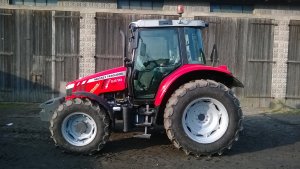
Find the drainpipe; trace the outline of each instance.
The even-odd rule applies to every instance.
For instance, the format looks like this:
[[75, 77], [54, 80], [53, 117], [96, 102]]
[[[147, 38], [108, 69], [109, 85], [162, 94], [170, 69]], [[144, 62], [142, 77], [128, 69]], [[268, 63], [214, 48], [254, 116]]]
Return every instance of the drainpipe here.
[[122, 57], [123, 61], [123, 66], [125, 66], [125, 59], [127, 58], [126, 53], [126, 37], [124, 32], [122, 32], [124, 31], [119, 28], [119, 29], [122, 39], [122, 40], [123, 54], [122, 52], [123, 56], [123, 59]]

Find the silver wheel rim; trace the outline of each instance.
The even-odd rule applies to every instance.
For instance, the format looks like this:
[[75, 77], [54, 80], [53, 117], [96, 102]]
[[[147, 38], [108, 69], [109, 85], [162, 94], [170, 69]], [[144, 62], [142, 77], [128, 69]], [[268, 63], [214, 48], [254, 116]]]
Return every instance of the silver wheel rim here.
[[82, 112], [76, 112], [67, 116], [63, 121], [61, 131], [62, 129], [62, 135], [67, 142], [75, 146], [84, 146], [92, 142], [96, 136], [97, 130], [96, 124], [93, 118], [87, 114]]
[[212, 143], [220, 139], [225, 133], [227, 129], [229, 124], [229, 120], [228, 113], [226, 109], [222, 103], [215, 99], [206, 97], [204, 98], [199, 98], [191, 102], [185, 109], [182, 118], [182, 122], [183, 128], [188, 137], [195, 141], [199, 143], [205, 144]]

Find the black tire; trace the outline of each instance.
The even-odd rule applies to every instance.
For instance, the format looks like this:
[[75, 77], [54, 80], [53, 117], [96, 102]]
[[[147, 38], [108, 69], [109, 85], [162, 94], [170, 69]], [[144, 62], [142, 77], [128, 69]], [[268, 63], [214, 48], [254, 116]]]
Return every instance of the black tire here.
[[[242, 129], [242, 111], [240, 107], [240, 103], [231, 90], [224, 85], [211, 80], [196, 80], [185, 84], [175, 91], [168, 101], [165, 109], [164, 116], [164, 126], [166, 130], [167, 135], [176, 148], [181, 149], [187, 154], [192, 154], [198, 156], [203, 155], [207, 155], [209, 156], [217, 153], [221, 155], [225, 149], [230, 149], [234, 141], [238, 139], [239, 133]], [[193, 100], [204, 97], [209, 97], [214, 99], [222, 103], [227, 111], [229, 120], [227, 129], [223, 135], [217, 140], [211, 143], [206, 143], [206, 144], [197, 142], [190, 138], [184, 130], [182, 122], [182, 117], [185, 109]]]
[[[50, 122], [50, 128], [51, 136], [55, 143], [55, 145], [67, 152], [86, 154], [92, 154], [96, 152], [101, 150], [108, 140], [111, 132], [110, 125], [110, 120], [107, 112], [96, 103], [91, 102], [89, 99], [81, 99], [77, 98], [72, 100], [69, 100], [60, 105], [54, 113]], [[82, 112], [88, 115], [95, 121], [97, 130], [96, 134], [93, 140], [89, 144], [82, 146], [77, 146], [72, 144], [65, 139], [62, 133], [62, 126], [64, 119], [75, 112]]]

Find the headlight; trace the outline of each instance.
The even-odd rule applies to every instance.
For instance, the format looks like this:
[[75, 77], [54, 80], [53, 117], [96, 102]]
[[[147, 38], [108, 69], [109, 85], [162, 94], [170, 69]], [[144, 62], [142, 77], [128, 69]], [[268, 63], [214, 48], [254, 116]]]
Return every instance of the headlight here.
[[73, 88], [68, 88], [70, 89], [66, 89], [66, 95], [69, 96], [73, 93], [72, 92]]

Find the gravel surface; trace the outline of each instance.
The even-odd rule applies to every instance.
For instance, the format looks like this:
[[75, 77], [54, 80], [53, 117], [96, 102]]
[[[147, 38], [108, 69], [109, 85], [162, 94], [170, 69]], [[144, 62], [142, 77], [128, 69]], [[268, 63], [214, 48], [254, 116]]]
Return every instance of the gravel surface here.
[[168, 139], [163, 130], [158, 130], [152, 131], [152, 136], [150, 140], [136, 138], [132, 138], [134, 132], [126, 133], [122, 133], [120, 128], [117, 128], [115, 133], [112, 134], [110, 140], [102, 151], [94, 155], [90, 156], [67, 154], [55, 147], [48, 130], [49, 123], [40, 121], [38, 114], [40, 110], [37, 104], [5, 104], [1, 103], [0, 108], [0, 169], [77, 169], [128, 168], [132, 169], [153, 168], [187, 169], [214, 168], [268, 168], [272, 169], [279, 168], [289, 168], [300, 169], [300, 115], [299, 111], [287, 112], [267, 113], [267, 110], [249, 108], [245, 107], [244, 130], [241, 135], [239, 141], [235, 143], [231, 150], [226, 151], [222, 156], [202, 157], [186, 156], [182, 151], [175, 149]]

